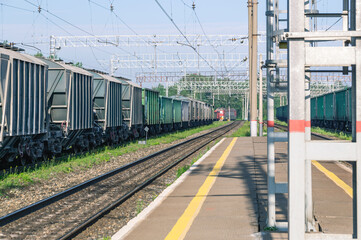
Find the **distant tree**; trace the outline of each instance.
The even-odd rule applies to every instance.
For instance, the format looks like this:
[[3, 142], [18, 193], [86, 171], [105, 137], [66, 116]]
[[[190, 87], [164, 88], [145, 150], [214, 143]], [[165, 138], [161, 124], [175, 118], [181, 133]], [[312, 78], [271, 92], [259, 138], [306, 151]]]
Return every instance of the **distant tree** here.
[[38, 52], [33, 56], [41, 58], [42, 56], [43, 58], [43, 54], [40, 52]]
[[55, 60], [59, 59], [57, 55], [51, 55], [47, 58], [54, 60]]
[[82, 68], [83, 66], [82, 62], [77, 62], [74, 64], [73, 65], [77, 67]]

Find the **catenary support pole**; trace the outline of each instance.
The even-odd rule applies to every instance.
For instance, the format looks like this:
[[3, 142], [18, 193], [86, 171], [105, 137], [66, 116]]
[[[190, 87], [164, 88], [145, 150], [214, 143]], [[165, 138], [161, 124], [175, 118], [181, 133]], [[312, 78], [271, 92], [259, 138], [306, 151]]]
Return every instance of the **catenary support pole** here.
[[[252, 27], [253, 29], [253, 0], [248, 0], [248, 39], [249, 55], [248, 59], [249, 63], [249, 73], [248, 71], [249, 79], [249, 85], [250, 91], [252, 88], [252, 68], [253, 60], [252, 62], [253, 54], [252, 46], [253, 44], [253, 37], [252, 39], [253, 32]], [[247, 102], [246, 100], [247, 106], [246, 104], [247, 115], [246, 119], [248, 120], [248, 95], [247, 98]], [[251, 134], [252, 132], [252, 125], [251, 127]]]
[[258, 38], [258, 4], [257, 0], [253, 0], [252, 29], [252, 58], [251, 79], [251, 83], [252, 81], [250, 92], [251, 95], [250, 100], [251, 109], [250, 123], [250, 127], [251, 137], [253, 137], [257, 136], [257, 74], [258, 56], [257, 52]]
[[263, 137], [263, 80], [262, 67], [263, 63], [262, 56], [261, 54], [259, 57], [259, 112], [259, 118], [258, 116], [259, 122], [259, 136]]

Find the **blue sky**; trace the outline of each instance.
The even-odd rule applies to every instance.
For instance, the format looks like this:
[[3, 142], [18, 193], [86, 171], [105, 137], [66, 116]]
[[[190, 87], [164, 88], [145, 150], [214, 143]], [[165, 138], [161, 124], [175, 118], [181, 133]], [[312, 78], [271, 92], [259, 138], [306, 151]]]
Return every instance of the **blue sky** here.
[[[20, 43], [28, 43], [41, 49], [45, 56], [49, 54], [49, 47], [48, 40], [50, 35], [62, 36], [67, 35], [87, 35], [86, 33], [62, 21], [45, 11], [45, 9], [82, 29], [95, 35], [114, 34], [133, 34], [110, 10], [110, 4], [114, 6], [114, 12], [135, 31], [139, 34], [178, 34], [177, 30], [159, 7], [154, 0], [138, 0], [134, 1], [114, 0], [0, 0], [0, 39]], [[224, 1], [216, 0], [195, 0], [196, 11], [204, 29], [207, 34], [247, 34], [247, 0], [228, 0]], [[195, 18], [193, 11], [189, 7], [194, 2], [190, 0], [159, 0], [163, 7], [172, 17], [181, 30], [185, 33], [195, 34], [202, 34], [201, 29]], [[93, 54], [89, 48], [80, 48], [61, 50], [58, 55], [68, 61], [81, 61], [86, 66], [101, 69], [97, 60], [105, 60], [111, 58], [109, 54], [93, 48]], [[259, 1], [259, 31], [265, 31], [265, 1]], [[319, 1], [319, 6], [326, 10], [332, 11], [338, 1]], [[27, 52], [31, 54], [37, 53], [36, 49], [26, 47]], [[235, 49], [235, 52], [248, 52], [246, 47]], [[117, 53], [118, 49], [105, 49], [112, 53]], [[37, 6], [44, 9], [39, 14]], [[201, 49], [210, 53], [213, 49]], [[6, 5], [22, 8], [22, 10], [13, 8]], [[46, 42], [43, 44], [33, 44], [40, 41]], [[134, 71], [123, 74], [134, 75]], [[184, 48], [178, 51], [191, 51]], [[322, 22], [325, 26], [331, 22]], [[140, 49], [128, 49], [133, 52]], [[143, 52], [152, 52], [151, 48]]]

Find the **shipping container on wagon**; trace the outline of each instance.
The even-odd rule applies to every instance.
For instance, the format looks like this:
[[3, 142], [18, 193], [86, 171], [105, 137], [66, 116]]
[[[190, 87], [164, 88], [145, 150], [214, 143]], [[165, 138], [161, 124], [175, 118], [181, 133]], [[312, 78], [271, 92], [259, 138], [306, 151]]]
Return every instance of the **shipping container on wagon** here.
[[159, 109], [160, 105], [159, 100], [159, 92], [154, 90], [148, 89], [143, 89], [142, 101], [144, 109], [144, 124], [148, 126], [155, 125], [159, 125], [160, 123], [160, 114]]
[[182, 121], [182, 102], [181, 100], [175, 99], [173, 97], [173, 123], [179, 124], [179, 126]]
[[122, 83], [117, 79], [106, 74], [95, 71], [89, 71], [93, 74], [94, 82], [93, 108], [95, 112], [96, 116], [96, 122], [102, 126], [104, 131], [108, 128], [113, 128], [122, 126], [123, 123], [122, 118]]
[[160, 99], [160, 123], [163, 124], [172, 124], [173, 122], [173, 107], [172, 98], [161, 96]]
[[116, 78], [122, 82], [122, 102], [123, 120], [127, 125], [129, 129], [140, 129], [143, 124], [144, 115], [143, 117], [142, 93], [142, 88], [138, 85], [130, 81], [125, 80], [121, 78], [118, 77]]
[[33, 143], [32, 137], [47, 133], [45, 123], [46, 119], [47, 107], [46, 91], [47, 87], [47, 64], [40, 60], [32, 56], [21, 53], [10, 49], [0, 48], [0, 55], [1, 59], [0, 64], [1, 86], [1, 103], [0, 107], [1, 127], [0, 144], [1, 142], [0, 154], [0, 158], [3, 158], [7, 152], [14, 152], [6, 157], [8, 161], [12, 161], [17, 153], [16, 152], [21, 148], [20, 144], [15, 145], [15, 139], [20, 136], [28, 136], [28, 145]]

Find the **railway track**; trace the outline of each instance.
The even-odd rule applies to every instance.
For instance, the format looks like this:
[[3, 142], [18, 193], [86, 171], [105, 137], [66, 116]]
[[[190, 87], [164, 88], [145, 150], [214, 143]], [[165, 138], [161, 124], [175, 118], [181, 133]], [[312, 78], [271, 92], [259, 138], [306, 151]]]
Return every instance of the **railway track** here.
[[173, 146], [128, 164], [98, 177], [92, 179], [60, 193], [14, 212], [0, 218], [0, 237], [11, 239], [23, 239], [27, 238], [34, 239], [69, 239], [75, 236], [97, 220], [129, 198], [135, 193], [143, 188], [185, 159], [195, 153], [214, 140], [228, 132], [240, 124], [240, 122], [235, 122]]
[[[334, 140], [330, 138], [319, 134], [314, 133], [310, 134], [314, 137], [314, 140]], [[277, 128], [284, 131], [288, 131], [288, 127], [286, 126], [281, 125], [277, 124], [275, 124], [275, 128]]]

